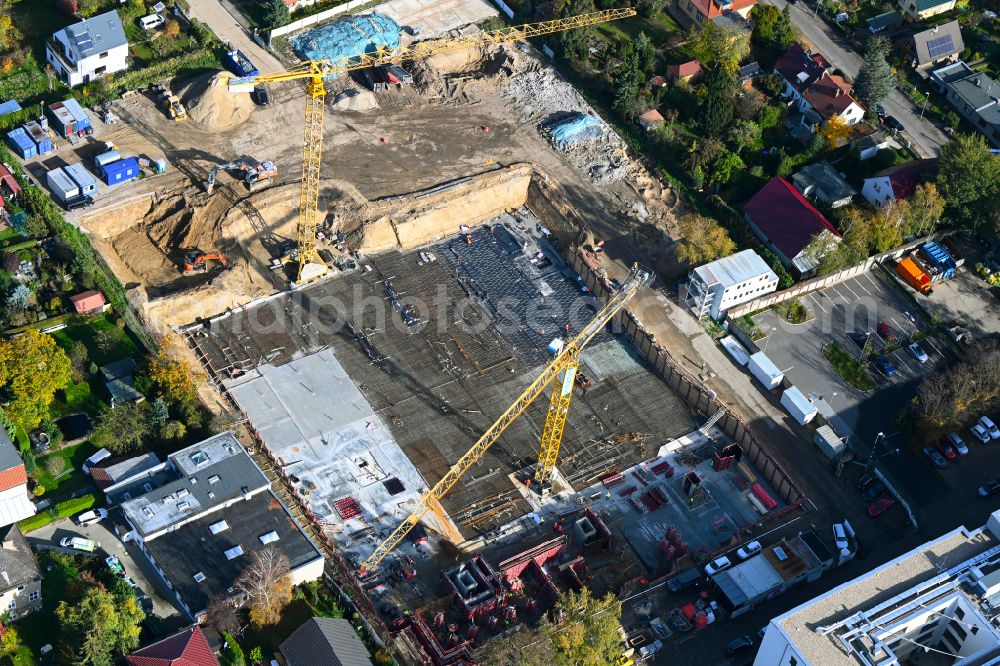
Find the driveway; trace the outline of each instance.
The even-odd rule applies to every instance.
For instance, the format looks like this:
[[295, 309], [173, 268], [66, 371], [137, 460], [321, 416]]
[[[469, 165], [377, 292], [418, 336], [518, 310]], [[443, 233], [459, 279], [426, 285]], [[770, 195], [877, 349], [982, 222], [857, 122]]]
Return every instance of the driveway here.
[[196, 18], [207, 24], [221, 41], [239, 49], [256, 65], [262, 74], [270, 74], [282, 71], [286, 68], [268, 51], [256, 43], [248, 32], [219, 0], [189, 0], [190, 9], [189, 14], [192, 18]]
[[[815, 15], [813, 8], [803, 3], [790, 6], [791, 19], [794, 25], [811, 45], [813, 49], [820, 52], [837, 68], [846, 74], [853, 80], [860, 69], [862, 62], [862, 57], [850, 47], [845, 38], [835, 32], [822, 19]], [[920, 111], [895, 88], [882, 104], [888, 114], [901, 122], [920, 157], [933, 157], [939, 154], [941, 146], [949, 141], [948, 137], [932, 123], [920, 116]], [[783, 0], [767, 0], [772, 4], [783, 9], [787, 3]]]
[[[129, 542], [128, 549], [111, 529], [109, 524], [100, 523], [84, 527], [79, 526], [69, 519], [62, 519], [25, 535], [29, 545], [56, 546], [61, 539], [68, 536], [81, 536], [96, 542], [100, 545], [96, 552], [102, 559], [108, 555], [115, 555], [125, 567], [126, 574], [135, 580], [139, 588], [151, 598], [154, 606], [153, 611], [156, 616], [166, 618], [178, 614], [178, 610], [168, 600], [170, 596], [163, 581], [134, 544]], [[61, 549], [65, 552], [78, 552]]]

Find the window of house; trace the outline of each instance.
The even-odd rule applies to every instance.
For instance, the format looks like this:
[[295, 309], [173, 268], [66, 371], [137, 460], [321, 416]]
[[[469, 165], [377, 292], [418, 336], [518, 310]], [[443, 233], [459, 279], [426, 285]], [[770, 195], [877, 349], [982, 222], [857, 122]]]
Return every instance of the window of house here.
[[17, 608], [17, 604], [15, 599], [14, 601], [11, 601], [7, 607], [8, 610], [13, 610]]
[[102, 58], [107, 58], [109, 54], [109, 52], [104, 52], [99, 55], [99, 58], [104, 59]]
[[33, 591], [29, 593], [28, 598], [29, 603], [37, 601], [40, 597], [40, 592], [38, 591]]
[[965, 615], [964, 611], [960, 608], [956, 608], [953, 616], [959, 620], [963, 620], [965, 616]]
[[952, 630], [959, 639], [964, 641], [967, 637], [968, 633], [961, 625], [961, 624], [953, 620], [949, 624], [950, 629]]

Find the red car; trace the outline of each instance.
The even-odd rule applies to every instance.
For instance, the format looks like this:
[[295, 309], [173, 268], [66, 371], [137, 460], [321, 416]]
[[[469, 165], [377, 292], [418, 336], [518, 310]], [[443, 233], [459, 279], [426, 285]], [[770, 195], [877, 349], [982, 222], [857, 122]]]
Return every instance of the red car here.
[[897, 334], [893, 328], [888, 324], [884, 322], [879, 322], [876, 329], [879, 336], [890, 342], [896, 342], [898, 338]]
[[935, 445], [938, 451], [948, 460], [954, 460], [957, 458], [958, 454], [954, 446], [946, 440], [940, 440]]
[[893, 506], [894, 506], [895, 502], [892, 498], [886, 497], [882, 497], [873, 502], [868, 508], [868, 515], [874, 518], [880, 515]]

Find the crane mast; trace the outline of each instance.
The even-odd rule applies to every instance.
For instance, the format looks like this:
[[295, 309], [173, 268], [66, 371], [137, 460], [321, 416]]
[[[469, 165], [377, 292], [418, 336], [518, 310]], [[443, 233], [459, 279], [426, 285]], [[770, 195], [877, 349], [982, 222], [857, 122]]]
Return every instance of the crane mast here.
[[[382, 541], [359, 568], [362, 573], [373, 571], [429, 511], [441, 516], [440, 501], [465, 473], [480, 460], [503, 433], [544, 391], [547, 386], [562, 375], [564, 385], [566, 377], [574, 374], [582, 350], [603, 327], [614, 318], [635, 295], [653, 280], [652, 273], [636, 264], [632, 268], [628, 277], [610, 297], [603, 307], [585, 327], [557, 353], [556, 357], [494, 423], [483, 434], [480, 438], [421, 499], [418, 505], [388, 537]], [[540, 466], [544, 455], [549, 467], [547, 473], [550, 480], [566, 418], [566, 411], [560, 412], [561, 424], [549, 426], [549, 421], [554, 417], [550, 407], [543, 433], [543, 452], [540, 456]], [[568, 410], [568, 395], [565, 400], [565, 409]], [[546, 450], [545, 432], [549, 432]], [[557, 391], [561, 385], [557, 383]]]
[[428, 58], [438, 54], [471, 48], [525, 40], [530, 38], [631, 17], [637, 13], [633, 8], [621, 8], [588, 13], [575, 16], [510, 27], [451, 38], [418, 42], [392, 50], [384, 49], [350, 58], [306, 61], [283, 72], [247, 77], [229, 77], [230, 90], [244, 90], [254, 85], [307, 79], [307, 87], [303, 155], [303, 174], [300, 188], [299, 213], [296, 229], [297, 239], [298, 269], [295, 282], [302, 285], [329, 274], [329, 269], [318, 253], [316, 241], [322, 151], [325, 93], [324, 79], [339, 74], [381, 65]]

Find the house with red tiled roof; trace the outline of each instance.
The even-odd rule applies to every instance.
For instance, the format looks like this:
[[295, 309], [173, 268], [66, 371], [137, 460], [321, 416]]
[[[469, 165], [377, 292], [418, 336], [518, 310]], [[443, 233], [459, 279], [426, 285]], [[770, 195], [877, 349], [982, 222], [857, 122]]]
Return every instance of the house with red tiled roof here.
[[702, 73], [702, 68], [700, 62], [696, 59], [681, 63], [667, 65], [667, 76], [670, 82], [675, 84], [680, 81], [692, 83], [701, 77]]
[[90, 290], [70, 297], [69, 300], [77, 314], [82, 314], [102, 309], [107, 302], [105, 297], [100, 291], [94, 290]]
[[698, 28], [708, 20], [715, 20], [731, 13], [738, 14], [742, 19], [746, 19], [758, 0], [675, 0], [671, 6], [672, 12], [678, 15], [691, 27]]
[[801, 44], [793, 42], [775, 65], [774, 71], [783, 79], [785, 86], [781, 96], [795, 101], [802, 123], [814, 131], [836, 117], [848, 125], [853, 125], [863, 120], [866, 111], [852, 95], [852, 85], [841, 76], [832, 73], [833, 67], [823, 55], [806, 50]]
[[815, 273], [817, 263], [814, 257], [806, 256], [805, 250], [816, 235], [828, 235], [838, 240], [842, 237], [825, 217], [790, 183], [782, 178], [776, 176], [750, 200], [744, 208], [745, 220], [757, 237], [776, 254], [783, 264], [801, 277], [807, 277]]
[[645, 132], [650, 132], [660, 125], [662, 125], [665, 119], [656, 109], [652, 109], [636, 117], [636, 122]]
[[908, 199], [913, 193], [917, 185], [927, 181], [937, 173], [938, 167], [938, 159], [922, 159], [887, 168], [865, 179], [861, 192], [862, 196], [874, 206], [882, 206], [895, 201]]
[[0, 527], [12, 524], [36, 514], [36, 509], [27, 488], [27, 476], [23, 461], [18, 451], [5, 429], [0, 425]]
[[0, 163], [0, 207], [13, 198], [20, 192], [21, 186], [9, 170]]
[[173, 635], [139, 649], [127, 656], [127, 663], [131, 666], [220, 666], [200, 627], [195, 625]]

